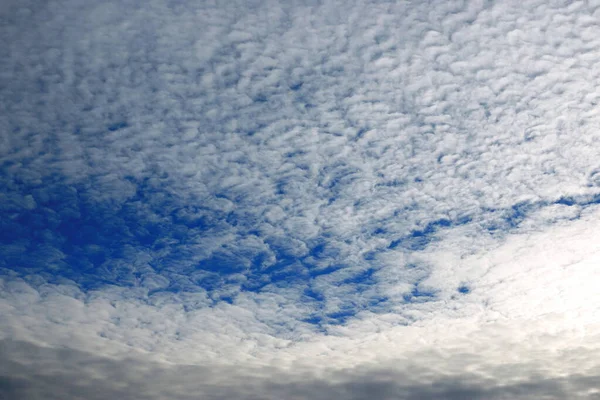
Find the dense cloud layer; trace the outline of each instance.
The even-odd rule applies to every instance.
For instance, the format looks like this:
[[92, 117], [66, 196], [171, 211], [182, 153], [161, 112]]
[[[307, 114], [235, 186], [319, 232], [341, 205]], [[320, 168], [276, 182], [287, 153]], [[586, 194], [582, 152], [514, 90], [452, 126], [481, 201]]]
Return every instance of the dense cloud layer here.
[[199, 396], [219, 398], [532, 398], [593, 398], [600, 336], [600, 298], [594, 285], [600, 277], [600, 165], [596, 149], [600, 133], [599, 98], [600, 5], [590, 1], [277, 2], [107, 1], [62, 0], [43, 2], [3, 1], [0, 14], [0, 146], [0, 336], [3, 340], [1, 389], [8, 397], [91, 398], [102, 392], [135, 399], [138, 385], [148, 398]]
[[[441, 376], [429, 368], [416, 368], [411, 364], [382, 367], [371, 366], [331, 372], [320, 377], [304, 369], [292, 373], [274, 369], [244, 370], [235, 367], [223, 368], [210, 368], [198, 366], [178, 366], [153, 363], [138, 357], [121, 360], [104, 358], [69, 349], [52, 349], [21, 342], [3, 341], [0, 345], [0, 367], [3, 377], [0, 381], [0, 387], [7, 398], [48, 399], [104, 399], [108, 398], [131, 399], [247, 399], [326, 399], [337, 398], [361, 400], [373, 398], [385, 400], [444, 398], [449, 399], [579, 399], [598, 398], [600, 392], [597, 388], [598, 375], [575, 375], [549, 378], [532, 373], [531, 366], [507, 365], [495, 372], [497, 376], [506, 376], [510, 367], [512, 380], [499, 380], [476, 371], [465, 371], [465, 365], [474, 361], [472, 354], [468, 356], [469, 360], [445, 360], [449, 364], [453, 363], [456, 368], [450, 375]], [[516, 373], [523, 374], [514, 379]]]

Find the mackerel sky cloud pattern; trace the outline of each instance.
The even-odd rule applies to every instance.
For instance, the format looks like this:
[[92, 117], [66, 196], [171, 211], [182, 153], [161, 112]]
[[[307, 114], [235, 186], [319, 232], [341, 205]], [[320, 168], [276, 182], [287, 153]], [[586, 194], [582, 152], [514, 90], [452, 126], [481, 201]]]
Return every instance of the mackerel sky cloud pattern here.
[[374, 399], [566, 399], [600, 399], [600, 155], [600, 1], [260, 1], [122, 0], [95, 2], [81, 0], [7, 1], [0, 6], [0, 255], [0, 398], [12, 399]]

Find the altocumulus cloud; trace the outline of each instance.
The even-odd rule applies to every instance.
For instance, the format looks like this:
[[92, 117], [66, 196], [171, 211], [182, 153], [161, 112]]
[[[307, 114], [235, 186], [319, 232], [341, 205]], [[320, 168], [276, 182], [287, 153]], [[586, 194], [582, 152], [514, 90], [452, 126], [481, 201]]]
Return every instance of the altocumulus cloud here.
[[104, 1], [7, 1], [0, 8], [0, 285], [0, 397], [10, 399], [187, 398], [226, 399], [419, 399], [600, 398], [600, 298], [597, 287], [600, 275], [600, 173], [600, 93], [594, 84], [600, 76], [600, 4], [593, 1], [466, 1], [395, 2], [375, 1]]

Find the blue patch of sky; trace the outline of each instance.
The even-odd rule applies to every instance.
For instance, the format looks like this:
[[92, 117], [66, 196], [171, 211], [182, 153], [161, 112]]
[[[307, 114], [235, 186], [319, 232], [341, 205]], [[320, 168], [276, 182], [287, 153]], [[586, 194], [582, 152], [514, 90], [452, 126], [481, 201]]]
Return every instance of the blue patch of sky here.
[[[173, 279], [171, 285], [152, 292], [187, 290], [194, 284], [210, 291], [220, 289], [224, 276], [241, 272], [246, 274], [248, 279], [241, 289], [257, 291], [268, 284], [288, 285], [332, 272], [345, 267], [342, 263], [318, 269], [310, 262], [309, 256], [317, 259], [336, 258], [340, 251], [328, 245], [326, 237], [315, 245], [307, 257], [300, 258], [289, 253], [285, 247], [271, 243], [269, 247], [275, 253], [275, 262], [268, 261], [269, 255], [254, 249], [236, 248], [217, 250], [209, 256], [196, 261], [186, 243], [226, 231], [251, 225], [250, 217], [239, 211], [220, 213], [214, 210], [178, 205], [178, 200], [162, 188], [153, 187], [148, 181], [136, 182], [137, 193], [117, 207], [94, 201], [87, 187], [80, 185], [67, 185], [59, 176], [38, 186], [5, 187], [4, 192], [12, 192], [18, 200], [26, 194], [32, 194], [38, 206], [29, 210], [16, 204], [13, 211], [4, 206], [0, 239], [3, 245], [20, 246], [21, 251], [5, 254], [0, 261], [1, 266], [24, 274], [39, 273], [50, 281], [60, 278], [68, 278], [79, 284], [85, 291], [107, 284], [134, 286], [141, 276], [140, 270], [132, 266], [133, 260], [127, 257], [131, 249], [147, 249], [161, 254], [147, 262], [154, 272], [168, 277], [172, 274], [189, 274], [197, 270], [207, 271], [189, 284], [182, 284]], [[257, 235], [258, 231], [238, 229], [242, 234]]]
[[321, 325], [324, 321], [324, 316], [322, 312], [323, 307], [325, 300], [325, 296], [320, 292], [316, 290], [310, 286], [305, 288], [303, 292], [303, 302], [306, 304], [312, 304], [314, 311], [307, 317], [303, 319], [303, 321], [314, 325]]
[[467, 294], [471, 292], [471, 288], [468, 286], [464, 284], [462, 285], [460, 285], [457, 289], [458, 292], [462, 294]]
[[419, 278], [413, 285], [411, 292], [404, 295], [404, 300], [411, 303], [424, 302], [430, 301], [436, 299], [436, 292], [430, 288], [425, 287], [421, 285], [423, 280]]
[[331, 313], [327, 314], [325, 318], [322, 318], [329, 324], [334, 325], [343, 324], [349, 319], [355, 316], [358, 312], [357, 308], [351, 306], [347, 306], [340, 309], [341, 310]]
[[304, 83], [304, 82], [299, 81], [301, 82], [297, 82], [290, 85], [290, 89], [293, 91], [297, 91], [301, 89]]
[[128, 126], [127, 122], [123, 121], [119, 121], [109, 125], [107, 128], [109, 131], [113, 132], [128, 127]]
[[502, 233], [519, 227], [522, 222], [531, 214], [545, 207], [554, 205], [577, 206], [584, 208], [600, 203], [600, 194], [594, 194], [592, 195], [564, 196], [554, 201], [550, 201], [520, 202], [507, 209], [485, 209], [484, 211], [491, 215], [497, 215], [497, 218], [492, 218], [486, 227], [489, 232], [493, 233]]
[[[532, 202], [520, 202], [507, 209], [483, 209], [482, 211], [489, 216], [492, 216], [486, 226], [487, 230], [492, 234], [505, 232], [519, 227], [522, 222], [532, 213], [544, 207], [552, 205], [579, 206], [584, 208], [596, 204], [600, 204], [600, 194], [595, 195], [579, 196], [568, 196], [562, 197], [553, 202], [544, 201]], [[472, 217], [467, 215], [452, 220], [445, 218], [438, 219], [430, 222], [422, 228], [413, 230], [406, 235], [397, 239], [391, 241], [388, 247], [390, 249], [401, 248], [410, 251], [417, 251], [424, 250], [428, 245], [436, 240], [436, 234], [441, 230], [467, 224], [472, 221]], [[372, 234], [379, 235], [386, 234], [385, 228], [377, 228]], [[376, 252], [370, 252], [365, 255], [365, 259], [369, 260], [373, 258]]]
[[425, 249], [435, 238], [435, 234], [439, 229], [446, 228], [467, 223], [469, 221], [463, 219], [454, 221], [444, 218], [429, 222], [423, 229], [416, 229], [412, 231], [407, 235], [401, 238], [391, 241], [389, 248], [394, 249], [400, 247], [409, 250], [416, 251]]
[[[167, 204], [173, 201], [163, 192], [164, 201], [153, 205], [151, 211], [159, 216], [158, 220], [152, 221], [147, 217], [148, 199], [160, 191], [139, 185], [137, 194], [119, 207], [113, 207], [96, 201], [89, 197], [86, 187], [79, 185], [68, 185], [56, 178], [37, 186], [22, 185], [6, 187], [4, 191], [21, 198], [27, 194], [32, 195], [38, 205], [34, 208], [18, 207], [12, 210], [3, 210], [1, 221], [2, 227], [0, 238], [3, 245], [19, 246], [23, 251], [0, 258], [2, 266], [22, 273], [41, 272], [49, 278], [61, 276], [77, 281], [85, 289], [105, 283], [128, 285], [136, 281], [132, 271], [122, 267], [116, 269], [116, 261], [122, 260], [126, 262], [128, 246], [153, 249], [160, 248], [160, 240], [173, 239], [180, 243], [186, 242], [191, 228], [197, 234], [210, 230], [202, 218], [193, 219], [186, 218], [176, 212], [176, 208]], [[168, 263], [170, 257], [183, 259], [182, 254], [171, 253], [161, 260]], [[106, 260], [111, 260], [111, 265], [105, 265]], [[219, 227], [211, 226], [213, 231]]]
[[[15, 271], [23, 275], [38, 274], [50, 282], [65, 278], [72, 280], [85, 290], [97, 288], [107, 284], [134, 286], [144, 274], [132, 266], [130, 248], [153, 250], [162, 254], [147, 262], [154, 272], [170, 278], [172, 274], [187, 275], [199, 270], [206, 272], [190, 280], [172, 279], [170, 285], [151, 290], [175, 292], [197, 288], [218, 292], [230, 274], [243, 273], [247, 278], [240, 288], [249, 291], [259, 291], [267, 285], [283, 286], [304, 283], [308, 289], [311, 279], [349, 267], [342, 258], [339, 251], [326, 235], [315, 239], [307, 256], [297, 256], [282, 243], [263, 237], [273, 255], [253, 248], [223, 248], [199, 259], [186, 244], [236, 229], [237, 235], [261, 236], [254, 228], [255, 216], [242, 206], [227, 213], [199, 205], [184, 204], [162, 187], [158, 187], [149, 180], [127, 179], [138, 188], [135, 194], [118, 206], [103, 203], [94, 199], [89, 185], [71, 185], [59, 176], [48, 177], [40, 184], [28, 184], [26, 180], [2, 174], [0, 188], [4, 196], [0, 204], [0, 244], [4, 245], [4, 253], [0, 259], [0, 267]], [[587, 206], [600, 203], [600, 195], [563, 197], [553, 202], [521, 202], [505, 210], [494, 209], [482, 210], [489, 215], [497, 215], [487, 227], [490, 232], [509, 230], [518, 227], [531, 212], [552, 204]], [[441, 230], [469, 223], [472, 217], [467, 216], [455, 219], [441, 218], [430, 222], [391, 242], [388, 249], [424, 250]], [[365, 307], [373, 309], [386, 302], [386, 298], [372, 298], [355, 306], [345, 305], [337, 312], [325, 316], [320, 313], [318, 304], [325, 301], [322, 295], [307, 289], [305, 296], [315, 307], [315, 314], [308, 319], [315, 322], [341, 323]], [[352, 178], [352, 168], [339, 164], [324, 173], [330, 177], [320, 185], [334, 193], [341, 182], [345, 186]], [[352, 286], [357, 295], [374, 284], [376, 267], [369, 267], [338, 283]], [[436, 294], [421, 287], [418, 280], [411, 292], [404, 297], [406, 301], [419, 302], [432, 300]], [[216, 193], [215, 197], [224, 197], [239, 205], [244, 200], [233, 193]], [[364, 260], [376, 266], [377, 253], [387, 250], [380, 249], [364, 254]], [[22, 202], [25, 195], [33, 195], [36, 207], [28, 207]], [[127, 128], [124, 121], [108, 126], [109, 131]], [[235, 293], [219, 296], [220, 301], [235, 302]], [[456, 290], [466, 295], [471, 289], [464, 284]], [[373, 233], [377, 235], [387, 235], [385, 228], [376, 228]], [[319, 261], [331, 261], [319, 266]]]
[[364, 286], [368, 286], [375, 283], [374, 276], [375, 271], [376, 273], [376, 268], [368, 268], [357, 273], [351, 277], [343, 280], [340, 284], [349, 284], [355, 286], [359, 292]]

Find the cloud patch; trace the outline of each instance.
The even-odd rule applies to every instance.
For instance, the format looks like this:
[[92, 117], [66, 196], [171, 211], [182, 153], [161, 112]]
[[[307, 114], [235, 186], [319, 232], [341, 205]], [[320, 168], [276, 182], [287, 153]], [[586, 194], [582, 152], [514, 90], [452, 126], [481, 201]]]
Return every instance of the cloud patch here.
[[3, 391], [14, 397], [56, 393], [57, 398], [94, 396], [103, 390], [120, 398], [135, 397], [129, 388], [139, 384], [148, 396], [189, 397], [190, 391], [215, 398], [360, 398], [368, 397], [593, 398], [600, 302], [593, 284], [598, 280], [598, 167], [596, 146], [600, 125], [597, 89], [600, 9], [594, 2], [532, 1], [396, 3], [369, 1], [198, 3], [186, 1], [111, 1], [53, 0], [42, 4], [27, 0], [2, 4], [0, 23], [0, 110], [0, 335], [2, 339]]
[[[174, 399], [195, 399], [200, 392], [205, 399], [259, 399], [298, 398], [327, 399], [333, 397], [360, 400], [369, 398], [388, 399], [438, 398], [451, 399], [521, 399], [534, 398], [557, 399], [568, 398], [585, 399], [597, 398], [599, 392], [598, 375], [576, 375], [546, 378], [532, 374], [531, 368], [515, 365], [498, 368], [492, 375], [475, 372], [464, 372], [465, 360], [444, 360], [455, 368], [451, 375], [439, 374], [436, 370], [412, 365], [381, 367], [367, 367], [334, 371], [318, 376], [307, 370], [292, 373], [270, 368], [243, 370], [233, 368], [168, 365], [150, 362], [139, 357], [117, 360], [68, 349], [43, 348], [29, 343], [2, 340], [0, 347], [1, 354], [0, 373], [0, 390], [7, 398], [52, 399], [103, 398], [114, 396], [124, 399], [140, 398], [159, 399], [167, 397]], [[520, 378], [508, 383], [503, 378], [508, 368], [525, 372]], [[470, 356], [468, 362], [475, 360]]]

